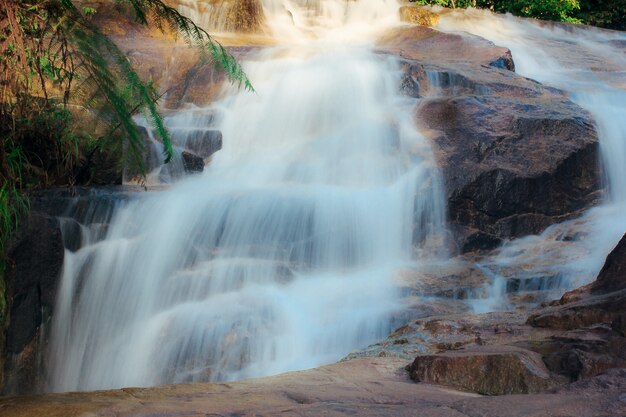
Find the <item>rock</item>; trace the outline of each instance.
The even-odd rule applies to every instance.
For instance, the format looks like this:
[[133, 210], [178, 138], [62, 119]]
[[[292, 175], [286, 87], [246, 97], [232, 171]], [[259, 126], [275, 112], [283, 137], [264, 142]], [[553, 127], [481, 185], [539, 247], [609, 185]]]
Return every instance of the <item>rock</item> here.
[[626, 409], [626, 401], [622, 401], [626, 380], [626, 370], [611, 370], [592, 379], [574, 383], [551, 392], [533, 395], [525, 395], [475, 398], [463, 400], [455, 403], [453, 408], [465, 416], [496, 417], [544, 417], [548, 416], [605, 417], [614, 417], [623, 416]]
[[435, 13], [423, 7], [412, 5], [404, 6], [399, 8], [400, 17], [402, 21], [419, 25], [432, 27], [436, 26], [439, 22], [439, 16]]
[[13, 266], [9, 274], [10, 292], [12, 296], [10, 319], [10, 325], [7, 336], [7, 352], [12, 353], [18, 353], [32, 340], [41, 325], [51, 313], [55, 301], [58, 278], [61, 272], [64, 256], [64, 247], [58, 220], [38, 212], [31, 212], [16, 243], [10, 248], [8, 256]]
[[596, 280], [590, 284], [564, 294], [557, 305], [529, 317], [528, 322], [531, 326], [561, 329], [574, 329], [596, 325], [605, 325], [620, 334], [625, 335], [626, 309], [626, 237], [625, 235], [608, 256]]
[[211, 32], [229, 32], [252, 33], [263, 31], [265, 19], [262, 3], [258, 0], [202, 0], [198, 1], [180, 0], [176, 0], [172, 2], [174, 6], [187, 16], [192, 16], [197, 23]]
[[481, 396], [425, 384], [415, 384], [400, 371], [403, 360], [381, 357], [352, 360], [308, 370], [252, 380], [223, 383], [179, 384], [147, 388], [127, 388], [115, 390], [0, 398], [0, 409], [3, 417], [43, 416], [76, 417], [90, 415], [115, 415], [121, 417], [156, 415], [181, 416], [274, 416], [278, 415], [310, 417], [324, 416], [333, 417], [356, 415], [363, 417], [385, 416], [414, 417], [417, 409], [420, 417], [462, 417], [473, 416], [496, 417], [529, 417], [564, 416], [590, 417], [622, 415], [626, 402], [622, 400], [626, 383], [626, 370], [612, 370], [594, 378], [572, 384], [557, 391], [538, 394], [501, 396]]
[[615, 322], [618, 327], [626, 311], [626, 290], [604, 295], [587, 297], [577, 301], [561, 306], [556, 306], [532, 315], [528, 318], [528, 322], [531, 326], [538, 327], [567, 330], [588, 327], [599, 324], [603, 324], [610, 327]]
[[624, 235], [620, 241], [607, 257], [603, 266], [595, 282], [591, 284], [590, 289], [592, 294], [602, 294], [626, 289], [626, 235]]
[[549, 373], [538, 354], [528, 351], [511, 347], [499, 347], [488, 349], [451, 351], [436, 355], [428, 355], [418, 356], [408, 368], [412, 380], [443, 385], [487, 395], [524, 394], [540, 392], [553, 385]]
[[421, 26], [393, 31], [380, 40], [379, 46], [383, 51], [404, 57], [405, 63], [401, 91], [410, 96], [423, 98], [417, 108], [415, 119], [422, 132], [432, 141], [436, 157], [444, 177], [447, 196], [448, 217], [459, 242], [458, 247], [461, 252], [492, 249], [504, 240], [540, 232], [550, 225], [574, 217], [598, 201], [601, 187], [598, 138], [590, 115], [574, 103], [562, 92], [517, 75], [509, 51], [477, 37], [445, 34]]
[[222, 149], [222, 135], [221, 131], [215, 129], [199, 128], [171, 128], [170, 132], [174, 143], [203, 158], [208, 158], [216, 152]]
[[39, 365], [40, 353], [43, 348], [45, 336], [42, 331], [50, 321], [56, 296], [57, 285], [62, 268], [64, 256], [64, 246], [58, 220], [39, 212], [31, 212], [24, 220], [15, 243], [9, 248], [8, 255], [10, 268], [8, 273], [9, 325], [6, 335], [6, 372], [0, 388], [6, 393], [14, 393], [37, 389], [40, 369]]
[[420, 106], [418, 117], [421, 124], [438, 132], [434, 139], [439, 149], [446, 181], [450, 219], [454, 223], [477, 230], [493, 239], [503, 239], [538, 233], [550, 225], [576, 215], [596, 201], [596, 192], [600, 187], [598, 162], [599, 158], [597, 137], [590, 121], [582, 110], [557, 98], [552, 103], [524, 101], [495, 96], [467, 97], [431, 100]]
[[181, 155], [183, 163], [184, 170], [189, 173], [193, 173], [202, 172], [204, 169], [204, 162], [203, 158], [193, 153], [186, 151], [182, 151]]
[[554, 336], [541, 341], [527, 342], [525, 347], [542, 355], [543, 361], [551, 372], [567, 377], [570, 382], [593, 377], [613, 368], [621, 368], [626, 367], [626, 339], [622, 337], [613, 335], [610, 331], [590, 333], [578, 331], [561, 336]]
[[80, 244], [82, 232], [78, 223], [91, 225], [92, 231], [99, 227], [103, 238], [114, 207], [144, 191], [143, 187], [121, 186], [117, 187], [76, 187], [72, 189], [60, 188], [35, 191], [29, 194], [30, 212], [24, 217], [17, 235], [8, 252], [9, 263], [7, 296], [9, 300], [9, 324], [6, 335], [6, 361], [4, 378], [0, 382], [0, 392], [7, 394], [18, 394], [38, 392], [44, 386], [46, 369], [45, 352], [56, 301], [56, 294], [65, 256], [65, 249], [76, 250]]
[[[418, 64], [441, 69], [445, 69], [455, 73], [459, 73], [459, 69], [463, 69], [491, 67], [501, 69], [502, 63], [510, 62], [511, 66], [506, 68], [513, 70], [510, 50], [497, 46], [491, 42], [477, 36], [443, 33], [424, 26], [412, 26], [393, 29], [387, 32], [377, 42], [377, 46], [380, 51], [404, 58], [411, 64]], [[526, 78], [518, 77], [528, 82]]]

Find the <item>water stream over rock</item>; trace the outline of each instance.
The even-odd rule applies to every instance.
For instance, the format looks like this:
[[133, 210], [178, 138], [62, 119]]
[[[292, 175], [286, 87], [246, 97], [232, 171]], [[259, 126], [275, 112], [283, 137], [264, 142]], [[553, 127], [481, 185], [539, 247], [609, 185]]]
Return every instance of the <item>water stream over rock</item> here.
[[606, 256], [623, 235], [626, 228], [626, 113], [626, 33], [586, 27], [574, 28], [570, 26], [517, 18], [510, 15], [497, 15], [484, 11], [470, 9], [465, 11], [442, 11], [438, 29], [447, 32], [465, 32], [482, 37], [511, 50], [517, 72], [524, 76], [568, 92], [573, 101], [592, 114], [598, 131], [607, 194], [602, 205], [588, 211], [582, 218], [552, 226], [541, 235], [510, 241], [492, 257], [484, 262], [484, 267], [491, 271], [494, 277], [490, 300], [477, 300], [474, 307], [478, 311], [487, 311], [506, 307], [506, 293], [507, 269], [531, 278], [538, 277], [534, 285], [543, 289], [554, 289], [557, 297], [565, 291], [591, 282], [600, 270]]
[[[592, 203], [596, 185], [592, 167], [579, 179], [580, 166], [596, 159], [597, 141], [586, 115], [561, 92], [514, 75], [509, 52], [474, 37], [466, 41], [425, 29], [404, 32], [387, 45], [379, 39], [399, 28], [398, 3], [390, 0], [245, 2], [254, 12], [243, 31], [259, 33], [271, 40], [246, 52], [243, 64], [257, 91], [252, 93], [224, 85], [217, 100], [206, 107], [188, 106], [169, 115], [167, 125], [177, 137], [211, 136], [221, 146], [203, 173], [184, 178], [168, 175], [166, 189], [135, 196], [116, 207], [110, 220], [92, 219], [93, 227], [81, 227], [80, 245], [67, 245], [52, 330], [48, 388], [53, 391], [86, 390], [187, 381], [231, 380], [268, 375], [330, 363], [389, 334], [393, 315], [405, 306], [401, 276], [433, 270], [433, 277], [461, 261], [447, 259], [446, 197], [452, 210], [463, 210], [474, 180], [490, 213], [461, 212], [468, 230], [487, 224], [495, 241], [542, 230], [549, 224], [569, 218], [538, 235], [512, 240], [471, 266], [477, 275], [489, 277], [491, 287], [481, 291], [480, 280], [449, 291], [463, 293], [476, 312], [509, 308], [507, 292], [553, 290], [555, 295], [593, 280], [607, 254], [626, 230], [626, 101], [624, 34], [540, 23], [471, 10], [440, 13], [439, 31], [469, 32], [511, 49], [517, 73], [568, 92], [573, 101], [590, 112], [596, 120], [608, 192], [604, 204], [571, 221]], [[180, 10], [220, 31], [228, 31], [240, 10], [226, 2], [180, 1]], [[519, 163], [511, 159], [516, 149], [544, 152], [537, 144], [547, 136], [559, 148], [558, 163]], [[486, 118], [477, 129], [461, 130], [448, 118], [449, 112]], [[432, 142], [449, 153], [445, 178], [437, 167]], [[541, 203], [541, 197], [555, 191], [572, 207]], [[469, 48], [451, 59], [437, 43]], [[441, 123], [419, 132], [415, 125], [434, 114]], [[459, 151], [458, 138], [477, 133], [480, 138]], [[511, 189], [520, 191], [517, 212]], [[499, 105], [509, 106], [510, 112], [494, 113]], [[164, 174], [156, 171], [151, 178], [161, 181]], [[534, 186], [545, 186], [544, 193], [534, 193]], [[575, 162], [566, 164], [570, 147]], [[507, 198], [507, 208], [495, 206]], [[558, 121], [560, 132], [549, 130]], [[427, 106], [414, 110], [421, 99]]]
[[[67, 251], [52, 335], [50, 389], [55, 391], [84, 390], [185, 381], [228, 380], [267, 375], [329, 363], [389, 333], [389, 315], [398, 308], [400, 294], [391, 281], [396, 271], [419, 258], [413, 244], [429, 245], [445, 229], [445, 207], [441, 182], [428, 142], [414, 127], [411, 111], [417, 99], [399, 95], [400, 67], [395, 59], [375, 54], [367, 44], [384, 26], [396, 21], [397, 5], [383, 1], [347, 3], [337, 1], [295, 6], [287, 12], [295, 21], [286, 44], [256, 52], [243, 64], [258, 93], [254, 94], [226, 86], [225, 98], [206, 108], [179, 112], [167, 120], [172, 129], [207, 127], [207, 120], [224, 134], [223, 146], [204, 173], [182, 180], [166, 190], [139, 196], [114, 213], [104, 239], [91, 239], [87, 233], [79, 250]], [[278, 12], [266, 5], [267, 24], [283, 39], [285, 10]], [[381, 14], [388, 17], [381, 25], [375, 22]]]

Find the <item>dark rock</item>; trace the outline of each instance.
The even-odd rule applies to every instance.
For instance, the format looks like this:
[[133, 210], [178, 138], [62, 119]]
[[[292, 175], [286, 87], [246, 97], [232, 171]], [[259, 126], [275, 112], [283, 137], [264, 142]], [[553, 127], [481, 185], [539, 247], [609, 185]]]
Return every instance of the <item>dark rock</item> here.
[[504, 55], [493, 61], [489, 63], [489, 65], [497, 68], [506, 69], [510, 71], [515, 71], [515, 66], [512, 55], [510, 51], [507, 51]]
[[60, 228], [57, 220], [40, 213], [31, 213], [27, 219], [21, 236], [9, 251], [9, 259], [13, 266], [10, 272], [10, 293], [12, 297], [10, 317], [10, 326], [7, 333], [7, 352], [12, 353], [18, 353], [34, 338], [37, 331], [43, 322], [50, 316], [55, 299], [58, 279], [62, 269], [64, 254], [64, 247]]
[[203, 158], [208, 158], [216, 152], [222, 149], [222, 135], [221, 131], [215, 129], [199, 128], [171, 128], [170, 132], [174, 143]]
[[6, 356], [4, 378], [0, 385], [1, 391], [5, 393], [16, 393], [37, 390], [40, 379], [40, 362], [45, 337], [43, 330], [50, 321], [56, 296], [56, 291], [63, 264], [64, 250], [62, 235], [57, 219], [38, 212], [31, 212], [22, 222], [19, 235], [8, 251], [9, 267], [8, 273], [9, 323], [6, 334]]
[[10, 307], [9, 324], [6, 336], [6, 356], [4, 380], [0, 382], [0, 392], [12, 394], [36, 392], [43, 388], [45, 373], [45, 352], [64, 259], [65, 249], [77, 250], [81, 243], [81, 224], [87, 224], [95, 233], [92, 237], [103, 237], [114, 207], [123, 203], [145, 189], [141, 187], [122, 186], [97, 188], [77, 187], [70, 189], [61, 188], [35, 191], [29, 195], [30, 211], [21, 224], [17, 235], [8, 252], [9, 264], [7, 293]]
[[182, 151], [181, 155], [183, 163], [184, 170], [189, 173], [203, 172], [204, 168], [204, 162], [203, 158], [193, 153], [186, 151]]
[[479, 393], [485, 395], [523, 394], [541, 392], [553, 385], [548, 372], [538, 354], [525, 350], [503, 346], [487, 349], [450, 351], [435, 355], [428, 355], [418, 356], [408, 368], [412, 380], [444, 385]]
[[494, 248], [504, 240], [543, 231], [547, 226], [576, 216], [596, 202], [601, 188], [598, 139], [590, 115], [557, 89], [547, 87], [516, 74], [510, 51], [478, 37], [469, 35], [443, 34], [428, 28], [418, 26], [390, 31], [379, 43], [380, 51], [400, 56], [403, 60], [404, 75], [400, 89], [405, 95], [424, 98], [417, 108], [416, 121], [425, 135], [433, 142], [435, 153], [444, 176], [450, 221], [457, 236], [459, 250], [464, 252]]
[[485, 249], [503, 239], [541, 232], [549, 225], [577, 215], [596, 201], [600, 187], [598, 162], [599, 158], [597, 137], [588, 117], [580, 108], [560, 97], [545, 98], [531, 103], [524, 99], [495, 96], [463, 96], [428, 100], [417, 110], [420, 124], [437, 133], [432, 133], [446, 181], [446, 187], [450, 220], [457, 225], [477, 232], [467, 234], [461, 247], [465, 250], [477, 248]]
[[602, 294], [626, 289], [626, 235], [624, 235], [620, 241], [607, 257], [603, 266], [595, 282], [591, 285], [590, 289], [592, 294]]

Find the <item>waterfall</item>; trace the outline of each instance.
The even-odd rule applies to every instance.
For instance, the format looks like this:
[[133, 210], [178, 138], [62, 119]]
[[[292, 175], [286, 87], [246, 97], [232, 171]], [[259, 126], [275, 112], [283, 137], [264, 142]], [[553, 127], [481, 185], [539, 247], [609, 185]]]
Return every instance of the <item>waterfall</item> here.
[[[494, 258], [485, 262], [492, 270], [517, 265], [533, 265], [532, 269], [524, 268], [531, 275], [539, 271], [558, 276], [555, 298], [566, 291], [591, 282], [596, 276], [603, 264], [606, 256], [626, 231], [626, 56], [625, 52], [626, 38], [625, 33], [581, 26], [577, 27], [495, 14], [482, 10], [468, 9], [442, 12], [438, 30], [449, 32], [465, 32], [480, 36], [511, 50], [517, 72], [521, 75], [568, 92], [573, 101], [591, 113], [596, 123], [607, 191], [603, 204], [588, 211], [582, 218], [550, 227], [540, 236], [532, 236], [507, 243]], [[580, 234], [581, 238], [564, 246], [561, 238]], [[498, 285], [502, 282], [496, 278], [494, 289], [502, 298], [504, 289]], [[477, 300], [477, 311], [483, 311], [485, 306], [481, 300]]]
[[[412, 112], [416, 100], [399, 95], [400, 65], [392, 58], [375, 54], [370, 47], [377, 31], [397, 21], [397, 3], [381, 0], [350, 2], [264, 4], [268, 26], [275, 31], [280, 46], [257, 49], [243, 64], [257, 94], [225, 86], [224, 98], [208, 107], [182, 110], [166, 119], [170, 129], [213, 127], [223, 132], [223, 146], [202, 174], [182, 179], [164, 190], [140, 194], [116, 209], [102, 239], [93, 238], [87, 228], [80, 248], [67, 251], [52, 336], [50, 389], [54, 391], [86, 390], [130, 386], [145, 386], [184, 381], [220, 381], [262, 376], [329, 363], [388, 334], [391, 314], [398, 308], [400, 296], [393, 282], [395, 272], [418, 259], [414, 242], [425, 244], [445, 227], [445, 205], [441, 182], [428, 142], [413, 127]], [[295, 23], [288, 27], [284, 18], [289, 14]]]

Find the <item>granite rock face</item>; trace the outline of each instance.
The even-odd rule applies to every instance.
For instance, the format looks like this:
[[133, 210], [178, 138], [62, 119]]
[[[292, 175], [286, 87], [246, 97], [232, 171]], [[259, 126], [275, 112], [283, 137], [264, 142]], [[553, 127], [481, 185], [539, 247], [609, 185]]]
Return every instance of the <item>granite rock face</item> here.
[[504, 346], [498, 346], [476, 350], [449, 351], [439, 354], [418, 356], [408, 368], [411, 379], [420, 382], [424, 382], [449, 386], [478, 393], [484, 395], [526, 394], [540, 392], [555, 384], [550, 379], [550, 375], [539, 355], [533, 352], [517, 348]]
[[597, 201], [601, 190], [598, 138], [590, 115], [574, 103], [562, 92], [517, 75], [510, 51], [478, 37], [442, 33], [420, 26], [395, 30], [379, 41], [380, 51], [403, 57], [404, 75], [399, 89], [406, 95], [421, 99], [415, 114], [416, 123], [433, 144], [437, 160], [445, 180], [449, 219], [458, 239], [458, 249], [462, 252], [490, 249], [507, 239], [540, 232], [550, 225], [578, 215]]

